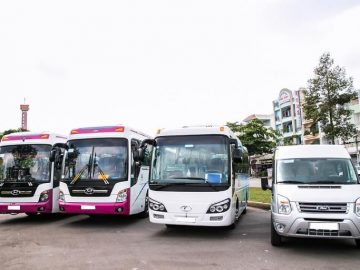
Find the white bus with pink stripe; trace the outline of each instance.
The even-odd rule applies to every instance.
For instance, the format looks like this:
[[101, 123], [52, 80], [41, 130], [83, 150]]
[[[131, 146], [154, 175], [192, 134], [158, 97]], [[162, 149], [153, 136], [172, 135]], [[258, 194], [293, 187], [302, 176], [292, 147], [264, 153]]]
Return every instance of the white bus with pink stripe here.
[[67, 143], [68, 149], [64, 152], [62, 176], [60, 187], [60, 192], [59, 207], [61, 212], [73, 214], [85, 214], [94, 215], [98, 214], [123, 215], [141, 214], [146, 216], [148, 212], [147, 200], [150, 154], [148, 153], [149, 159], [141, 163], [134, 161], [134, 155], [144, 139], [151, 138], [143, 133], [126, 126], [106, 126], [104, 127], [91, 127], [74, 129], [72, 130]]
[[59, 211], [58, 205], [59, 189], [59, 181], [61, 177], [61, 160], [58, 160], [66, 146], [66, 137], [58, 134], [46, 133], [19, 132], [10, 134], [3, 137], [0, 144], [0, 214], [8, 213], [12, 214], [21, 213], [25, 213], [29, 215], [33, 215], [55, 213]]

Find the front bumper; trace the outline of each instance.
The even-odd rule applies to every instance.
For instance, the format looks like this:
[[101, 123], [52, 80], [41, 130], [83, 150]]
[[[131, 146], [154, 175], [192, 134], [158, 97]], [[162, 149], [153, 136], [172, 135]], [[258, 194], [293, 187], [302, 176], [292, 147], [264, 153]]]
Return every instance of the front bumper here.
[[88, 214], [93, 215], [91, 214], [97, 215], [95, 214], [102, 215], [130, 215], [130, 207], [128, 202], [118, 203], [100, 203], [78, 202], [65, 202], [59, 201], [59, 208], [61, 213], [76, 214]]
[[227, 226], [231, 225], [234, 221], [231, 214], [231, 210], [223, 213], [213, 214], [192, 214], [176, 213], [162, 212], [150, 210], [149, 211], [150, 222], [160, 224], [176, 225], [195, 226], [208, 226], [212, 227], [223, 226]]
[[[349, 239], [360, 239], [360, 218], [355, 213], [339, 214], [315, 214], [301, 213], [297, 212], [289, 215], [283, 215], [272, 213], [272, 219], [273, 225], [278, 234], [283, 236], [290, 237], [313, 238], [327, 238], [336, 239], [340, 238]], [[320, 229], [314, 230], [309, 228], [311, 223], [332, 223], [338, 224], [339, 230], [332, 230]], [[283, 231], [282, 231], [276, 226], [280, 224], [284, 226]]]
[[0, 213], [3, 214], [25, 213], [52, 213], [52, 203], [50, 199], [49, 201], [43, 202], [31, 202], [23, 203], [19, 202], [13, 203], [0, 203]]

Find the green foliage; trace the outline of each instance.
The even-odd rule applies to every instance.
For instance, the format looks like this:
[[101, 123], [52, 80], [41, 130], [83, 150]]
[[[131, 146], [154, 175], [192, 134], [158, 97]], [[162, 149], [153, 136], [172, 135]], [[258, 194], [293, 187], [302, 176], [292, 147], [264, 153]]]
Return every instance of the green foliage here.
[[252, 155], [259, 154], [259, 155], [267, 153], [272, 153], [276, 145], [276, 141], [279, 137], [279, 134], [271, 128], [266, 128], [261, 120], [257, 119], [254, 119], [246, 124], [240, 124], [237, 122], [231, 123], [230, 121], [226, 124], [231, 130], [237, 134], [243, 145], [247, 147], [250, 156]]
[[17, 128], [19, 129], [13, 129], [5, 130], [4, 132], [0, 133], [0, 141], [2, 137], [9, 134], [17, 132], [22, 132], [27, 130], [23, 130], [22, 128]]
[[251, 187], [250, 190], [250, 195], [249, 199], [250, 201], [266, 203], [271, 203], [271, 191], [269, 190], [264, 191], [260, 188]]
[[353, 87], [353, 81], [351, 77], [347, 78], [346, 75], [345, 69], [338, 66], [334, 66], [334, 60], [331, 58], [329, 53], [325, 53], [321, 56], [319, 64], [314, 71], [315, 76], [308, 81], [308, 90], [305, 95], [305, 99], [304, 110], [306, 118], [315, 122], [319, 122], [323, 131], [328, 139], [333, 143], [335, 143], [335, 138], [339, 137], [346, 140], [356, 134], [356, 127], [348, 121], [351, 119], [351, 110], [347, 109], [346, 106], [352, 99], [356, 99], [357, 95]]

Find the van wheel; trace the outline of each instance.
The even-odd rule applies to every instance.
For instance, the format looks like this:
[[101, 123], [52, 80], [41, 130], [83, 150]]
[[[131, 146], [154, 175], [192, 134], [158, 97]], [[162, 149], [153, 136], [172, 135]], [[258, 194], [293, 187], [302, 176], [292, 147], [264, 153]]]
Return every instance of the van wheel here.
[[276, 231], [273, 224], [272, 219], [271, 221], [271, 244], [274, 246], [282, 246], [283, 242], [282, 243], [282, 238]]
[[355, 243], [357, 248], [360, 248], [360, 239], [355, 239]]

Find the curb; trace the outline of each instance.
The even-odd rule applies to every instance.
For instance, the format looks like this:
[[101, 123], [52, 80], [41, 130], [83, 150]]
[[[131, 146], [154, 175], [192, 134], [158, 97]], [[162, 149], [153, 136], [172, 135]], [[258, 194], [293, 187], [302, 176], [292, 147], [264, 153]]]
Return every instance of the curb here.
[[252, 201], [248, 201], [247, 204], [248, 206], [258, 208], [265, 210], [270, 210], [271, 208], [271, 204], [267, 203], [257, 202]]

